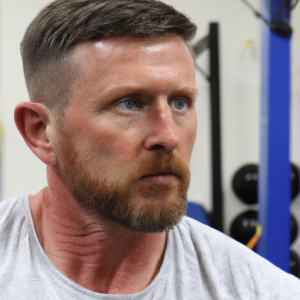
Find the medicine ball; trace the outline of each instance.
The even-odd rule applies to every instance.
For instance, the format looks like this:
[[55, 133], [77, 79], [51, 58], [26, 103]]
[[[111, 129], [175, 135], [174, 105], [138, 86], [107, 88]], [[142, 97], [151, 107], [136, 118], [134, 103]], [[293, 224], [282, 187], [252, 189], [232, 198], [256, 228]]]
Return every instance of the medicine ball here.
[[251, 210], [249, 210], [237, 216], [233, 221], [230, 228], [230, 235], [236, 240], [245, 245], [249, 242], [251, 238], [255, 235], [256, 231], [256, 227], [258, 223], [257, 218], [257, 211]]
[[[258, 200], [257, 192], [258, 186], [258, 166], [255, 164], [249, 164], [240, 168], [235, 174], [233, 178], [232, 185], [233, 190], [239, 199], [241, 199], [244, 203], [249, 204], [256, 204]], [[300, 185], [299, 171], [297, 166], [291, 163], [291, 196], [293, 200], [299, 194]]]
[[290, 258], [289, 269], [291, 274], [299, 278], [300, 276], [300, 260], [299, 256], [295, 251], [291, 249], [290, 252]]
[[247, 204], [253, 204], [257, 203], [257, 198], [258, 166], [255, 164], [249, 164], [242, 167], [238, 170], [234, 176], [232, 183], [233, 190], [237, 196], [239, 198], [244, 202]]
[[[255, 234], [256, 232], [256, 227], [258, 223], [257, 218], [257, 211], [253, 210], [249, 210], [245, 212], [244, 212], [236, 217], [233, 221], [230, 227], [230, 236], [234, 238], [236, 240], [246, 245]], [[290, 244], [292, 244], [296, 239], [298, 235], [298, 225], [296, 220], [292, 214], [291, 217], [291, 239]]]

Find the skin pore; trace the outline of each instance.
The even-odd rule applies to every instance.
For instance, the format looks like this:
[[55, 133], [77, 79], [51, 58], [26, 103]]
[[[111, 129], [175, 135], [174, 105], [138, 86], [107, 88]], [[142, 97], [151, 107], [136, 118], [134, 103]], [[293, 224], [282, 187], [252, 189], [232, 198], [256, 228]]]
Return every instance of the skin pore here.
[[[119, 186], [124, 185], [130, 177], [130, 206], [135, 210], [144, 208], [148, 211], [155, 207], [156, 215], [161, 213], [170, 214], [166, 208], [176, 207], [180, 189], [186, 195], [187, 185], [183, 189], [183, 179], [189, 176], [187, 167], [189, 163], [196, 134], [196, 120], [195, 103], [197, 92], [195, 85], [194, 63], [188, 49], [183, 40], [177, 36], [169, 36], [161, 38], [146, 39], [126, 38], [113, 38], [82, 43], [75, 50], [73, 55], [81, 70], [81, 75], [72, 85], [69, 103], [66, 108], [62, 125], [42, 103], [22, 103], [17, 106], [15, 116], [17, 126], [31, 150], [47, 165], [48, 186], [36, 195], [29, 198], [30, 206], [39, 242], [51, 262], [64, 274], [79, 285], [96, 292], [110, 294], [132, 294], [143, 290], [153, 281], [161, 266], [167, 240], [166, 230], [149, 233], [138, 232], [125, 227], [110, 219], [85, 207], [76, 199], [77, 195], [66, 177], [72, 161], [66, 163], [70, 148], [80, 160], [80, 165], [73, 160], [74, 165], [78, 167], [71, 175], [79, 178], [82, 174], [90, 180], [105, 180]], [[155, 169], [151, 167], [161, 157], [167, 162], [171, 157], [175, 164], [181, 164], [183, 172], [159, 166]], [[75, 181], [84, 186], [84, 181]], [[150, 194], [152, 190], [162, 191]]]

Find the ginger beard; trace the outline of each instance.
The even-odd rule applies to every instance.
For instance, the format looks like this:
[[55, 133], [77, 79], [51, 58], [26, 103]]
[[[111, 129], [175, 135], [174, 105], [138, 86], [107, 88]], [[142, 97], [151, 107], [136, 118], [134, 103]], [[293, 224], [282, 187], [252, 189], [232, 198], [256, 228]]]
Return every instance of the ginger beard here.
[[[90, 159], [88, 154], [84, 155], [76, 150], [70, 138], [65, 135], [60, 148], [59, 162], [62, 172], [65, 184], [81, 207], [85, 209], [88, 213], [96, 216], [102, 219], [110, 220], [134, 231], [146, 233], [162, 232], [170, 229], [180, 221], [186, 211], [187, 205], [187, 191], [189, 186], [190, 176], [189, 168], [179, 156], [173, 152], [169, 153], [154, 151], [148, 157], [129, 164], [126, 175], [124, 177], [117, 175], [102, 176], [107, 170], [102, 171], [103, 167], [109, 168], [109, 163], [103, 164], [99, 154], [98, 164]], [[152, 184], [146, 181], [143, 177], [159, 173], [164, 174], [172, 174], [176, 175], [176, 180], [169, 184]]]

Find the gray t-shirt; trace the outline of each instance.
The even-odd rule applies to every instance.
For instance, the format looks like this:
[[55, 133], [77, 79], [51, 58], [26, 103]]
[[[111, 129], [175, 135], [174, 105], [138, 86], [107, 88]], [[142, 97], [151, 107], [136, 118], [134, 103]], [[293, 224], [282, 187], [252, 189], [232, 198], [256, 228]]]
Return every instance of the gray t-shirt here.
[[71, 299], [136, 300], [145, 299], [162, 300], [185, 299], [194, 300], [198, 299], [229, 300], [239, 299], [248, 300], [300, 299], [300, 282], [296, 277], [287, 274], [253, 252], [225, 235], [211, 228], [186, 217], [175, 227], [170, 231], [166, 250], [161, 268], [157, 276], [149, 286], [141, 292], [129, 295], [108, 295], [96, 293], [79, 286], [61, 273], [51, 262], [45, 254], [37, 239], [28, 201], [28, 196], [21, 196], [0, 202], [0, 300], [40, 300]]

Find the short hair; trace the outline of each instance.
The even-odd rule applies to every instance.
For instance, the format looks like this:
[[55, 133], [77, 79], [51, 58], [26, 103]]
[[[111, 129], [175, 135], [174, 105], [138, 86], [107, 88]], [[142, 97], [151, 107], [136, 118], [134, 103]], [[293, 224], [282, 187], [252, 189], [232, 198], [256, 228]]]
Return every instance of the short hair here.
[[78, 76], [79, 70], [71, 58], [74, 48], [81, 43], [92, 40], [98, 40], [111, 37], [147, 38], [160, 37], [168, 35], [178, 35], [187, 43], [194, 37], [197, 27], [185, 15], [177, 11], [172, 7], [160, 1], [154, 0], [56, 0], [48, 5], [36, 16], [27, 29], [21, 44], [21, 52], [25, 79], [31, 102], [42, 102], [51, 110], [62, 113], [68, 101], [71, 84]]

